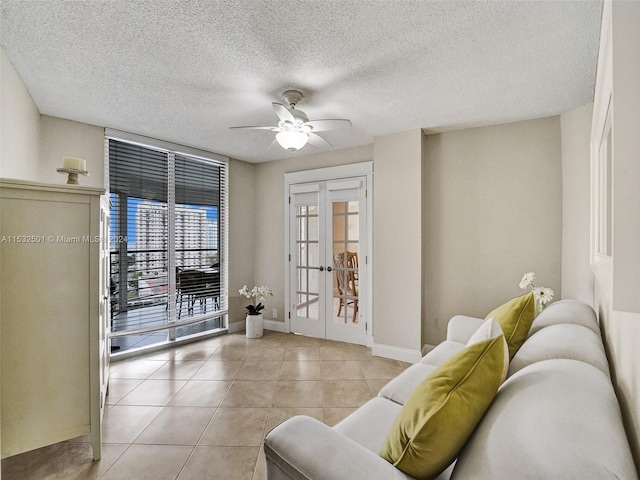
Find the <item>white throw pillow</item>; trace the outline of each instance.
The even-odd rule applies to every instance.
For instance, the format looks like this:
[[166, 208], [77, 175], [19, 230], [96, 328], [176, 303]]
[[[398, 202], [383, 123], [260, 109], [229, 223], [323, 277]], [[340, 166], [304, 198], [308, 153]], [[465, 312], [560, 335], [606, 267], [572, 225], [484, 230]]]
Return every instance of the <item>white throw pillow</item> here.
[[495, 317], [490, 317], [477, 329], [467, 342], [466, 347], [482, 341], [502, 335], [505, 343], [505, 349], [504, 368], [502, 376], [502, 382], [506, 379], [509, 367], [509, 352], [506, 340], [504, 337], [503, 331]]

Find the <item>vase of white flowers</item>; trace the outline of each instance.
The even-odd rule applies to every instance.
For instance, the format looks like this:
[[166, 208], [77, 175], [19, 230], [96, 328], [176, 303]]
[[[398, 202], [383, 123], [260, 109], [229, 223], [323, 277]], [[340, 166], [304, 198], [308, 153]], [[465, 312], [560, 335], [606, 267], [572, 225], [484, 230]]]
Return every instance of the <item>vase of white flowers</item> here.
[[519, 284], [520, 289], [526, 289], [532, 286], [535, 302], [535, 314], [537, 315], [553, 300], [554, 292], [551, 288], [543, 287], [537, 287], [534, 283], [536, 277], [535, 273], [531, 271], [524, 274]]
[[246, 336], [249, 338], [260, 338], [263, 334], [263, 319], [261, 311], [266, 307], [262, 302], [264, 301], [267, 296], [273, 296], [272, 292], [268, 287], [262, 286], [259, 287], [255, 286], [250, 290], [245, 284], [242, 289], [239, 290], [240, 295], [247, 298], [252, 299], [252, 303], [246, 306]]

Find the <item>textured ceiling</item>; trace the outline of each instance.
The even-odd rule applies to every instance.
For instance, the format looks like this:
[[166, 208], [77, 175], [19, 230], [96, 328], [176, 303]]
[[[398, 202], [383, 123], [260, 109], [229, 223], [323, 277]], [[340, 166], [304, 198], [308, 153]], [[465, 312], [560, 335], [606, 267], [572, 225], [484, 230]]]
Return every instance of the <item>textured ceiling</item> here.
[[[602, 1], [425, 1], [390, 0], [298, 1], [256, 0], [184, 1], [2, 0], [0, 8], [0, 43], [43, 114], [104, 126], [197, 147], [256, 163], [292, 155], [278, 148], [266, 152], [274, 133], [267, 131], [228, 130], [231, 125], [275, 125], [277, 120], [270, 104], [286, 89], [295, 88], [306, 94], [299, 106], [311, 119], [349, 118], [353, 125], [348, 130], [323, 132], [323, 137], [339, 148], [372, 143], [374, 136], [417, 128], [440, 131], [555, 115], [592, 101]], [[320, 150], [309, 145], [294, 155], [314, 153]]]

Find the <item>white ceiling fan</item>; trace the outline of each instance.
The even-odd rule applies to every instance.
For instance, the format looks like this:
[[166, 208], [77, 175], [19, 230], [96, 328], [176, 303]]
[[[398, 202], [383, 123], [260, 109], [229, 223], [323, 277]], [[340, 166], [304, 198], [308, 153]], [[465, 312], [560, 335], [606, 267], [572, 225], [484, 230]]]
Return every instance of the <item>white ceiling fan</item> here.
[[246, 129], [269, 130], [278, 133], [269, 148], [277, 144], [292, 153], [304, 147], [307, 143], [319, 147], [332, 146], [330, 143], [316, 133], [317, 132], [347, 127], [352, 125], [349, 119], [335, 119], [309, 120], [307, 116], [303, 111], [294, 108], [302, 100], [303, 94], [296, 90], [287, 90], [281, 95], [289, 107], [277, 102], [271, 103], [279, 120], [277, 126], [247, 126], [229, 127], [233, 129]]

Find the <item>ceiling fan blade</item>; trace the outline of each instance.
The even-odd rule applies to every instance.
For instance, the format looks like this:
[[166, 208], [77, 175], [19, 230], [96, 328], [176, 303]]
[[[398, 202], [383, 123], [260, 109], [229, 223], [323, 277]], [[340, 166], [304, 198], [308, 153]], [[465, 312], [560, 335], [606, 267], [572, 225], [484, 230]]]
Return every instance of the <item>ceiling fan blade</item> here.
[[346, 119], [323, 119], [319, 120], [312, 120], [304, 123], [304, 126], [310, 126], [313, 132], [323, 131], [342, 128], [348, 127], [352, 125], [350, 120]]
[[236, 126], [232, 127], [228, 127], [231, 129], [249, 129], [264, 130], [279, 131], [279, 127], [265, 126]]
[[308, 143], [318, 148], [333, 147], [333, 145], [323, 138], [315, 133], [309, 132], [308, 135]]
[[280, 120], [294, 124], [297, 122], [294, 117], [290, 111], [287, 107], [277, 102], [273, 102], [272, 105], [276, 113]]

